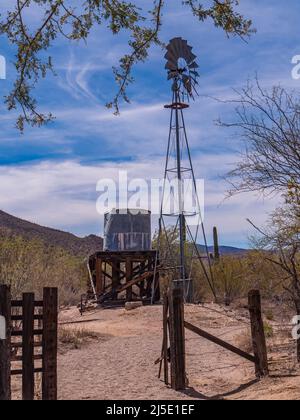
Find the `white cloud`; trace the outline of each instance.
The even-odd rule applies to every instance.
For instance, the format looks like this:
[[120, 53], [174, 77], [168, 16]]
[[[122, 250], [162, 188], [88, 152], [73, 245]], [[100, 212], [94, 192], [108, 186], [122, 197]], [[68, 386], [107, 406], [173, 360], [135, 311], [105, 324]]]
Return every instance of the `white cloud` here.
[[[0, 167], [0, 192], [1, 202], [0, 206], [3, 210], [20, 217], [40, 224], [58, 228], [71, 229], [85, 234], [96, 233], [86, 230], [91, 226], [102, 226], [101, 216], [96, 212], [96, 184], [99, 179], [107, 178], [118, 179], [118, 170], [127, 170], [130, 178], [144, 178], [148, 180], [162, 176], [162, 162], [145, 160], [133, 163], [119, 164], [110, 163], [87, 166], [74, 161], [56, 162], [45, 162], [34, 165], [13, 167], [5, 166]], [[278, 200], [269, 200], [264, 203], [251, 194], [238, 196], [228, 201], [223, 201], [226, 187], [223, 181], [205, 176], [206, 188], [205, 200], [206, 204], [206, 223], [209, 234], [215, 224], [219, 227], [221, 237], [229, 244], [245, 243], [247, 241], [246, 234], [249, 227], [245, 219], [251, 217], [257, 223], [263, 223], [266, 219], [266, 211], [270, 211], [275, 205]], [[222, 157], [223, 163], [220, 164], [220, 157], [211, 156], [207, 158], [199, 158], [195, 160], [195, 166], [202, 169], [197, 171], [206, 175], [210, 172], [211, 165], [222, 166], [226, 160]], [[232, 159], [228, 155], [227, 160]]]

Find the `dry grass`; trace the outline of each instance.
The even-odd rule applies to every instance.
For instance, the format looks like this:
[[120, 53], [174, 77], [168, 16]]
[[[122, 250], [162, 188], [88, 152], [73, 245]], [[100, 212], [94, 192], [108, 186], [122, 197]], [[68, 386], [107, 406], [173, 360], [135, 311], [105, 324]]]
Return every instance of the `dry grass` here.
[[248, 353], [253, 353], [253, 347], [251, 335], [249, 330], [246, 332], [242, 333], [236, 337], [236, 343], [237, 347], [244, 351]]
[[108, 340], [110, 336], [91, 331], [83, 328], [71, 328], [63, 327], [59, 329], [59, 335], [58, 335], [60, 347], [64, 350], [68, 350], [79, 349], [86, 344], [90, 343], [92, 341], [104, 341]]
[[272, 309], [270, 308], [268, 309], [266, 309], [264, 313], [265, 316], [268, 321], [274, 321], [274, 314]]
[[264, 330], [266, 338], [269, 339], [273, 337], [274, 335], [274, 331], [272, 325], [270, 323], [266, 321], [264, 324]]

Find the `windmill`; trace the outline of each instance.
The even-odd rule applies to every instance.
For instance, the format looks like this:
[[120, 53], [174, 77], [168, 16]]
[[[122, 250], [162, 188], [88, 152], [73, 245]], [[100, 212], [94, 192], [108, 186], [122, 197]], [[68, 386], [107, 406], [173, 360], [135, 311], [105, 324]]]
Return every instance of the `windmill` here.
[[[192, 276], [195, 259], [200, 262], [203, 272], [212, 289], [213, 285], [211, 264], [203, 222], [203, 212], [200, 204], [198, 186], [193, 167], [184, 116], [184, 110], [189, 109], [189, 102], [194, 99], [197, 94], [198, 78], [199, 78], [197, 58], [192, 51], [192, 47], [188, 45], [187, 41], [180, 38], [174, 38], [169, 43], [165, 57], [167, 62], [165, 67], [168, 73], [168, 80], [172, 81], [172, 103], [164, 107], [171, 110], [167, 153], [164, 177], [164, 181], [159, 222], [158, 245], [157, 269], [167, 270], [172, 276], [173, 286], [183, 288], [186, 302], [193, 302], [193, 281]], [[192, 210], [186, 206], [186, 185], [190, 186], [188, 190], [189, 198], [193, 198], [195, 204]], [[200, 232], [206, 248], [206, 254], [204, 258], [200, 253], [197, 244], [200, 239]], [[171, 201], [178, 204], [171, 209], [169, 205]], [[173, 190], [167, 189], [172, 184]]]

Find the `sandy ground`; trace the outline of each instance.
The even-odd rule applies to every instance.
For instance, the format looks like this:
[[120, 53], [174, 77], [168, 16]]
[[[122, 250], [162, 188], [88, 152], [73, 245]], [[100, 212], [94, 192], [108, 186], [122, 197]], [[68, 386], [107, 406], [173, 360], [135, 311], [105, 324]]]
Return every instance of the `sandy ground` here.
[[[86, 313], [81, 317], [75, 307], [60, 313], [60, 322], [65, 324], [62, 328], [79, 328], [99, 334], [98, 338], [89, 340], [77, 349], [61, 349], [59, 357], [59, 398], [68, 400], [135, 399], [251, 399], [300, 399], [300, 372], [295, 363], [294, 346], [288, 336], [289, 326], [284, 333], [274, 324], [275, 338], [269, 341], [271, 377], [259, 382], [255, 380], [254, 368], [251, 363], [187, 331], [186, 342], [187, 370], [189, 387], [184, 393], [175, 392], [158, 379], [158, 366], [153, 364], [160, 355], [162, 342], [162, 306], [148, 306], [129, 312], [124, 309], [101, 309]], [[247, 311], [229, 311], [216, 305], [198, 306], [189, 305], [185, 308], [186, 320], [236, 345], [245, 345], [249, 331]]]

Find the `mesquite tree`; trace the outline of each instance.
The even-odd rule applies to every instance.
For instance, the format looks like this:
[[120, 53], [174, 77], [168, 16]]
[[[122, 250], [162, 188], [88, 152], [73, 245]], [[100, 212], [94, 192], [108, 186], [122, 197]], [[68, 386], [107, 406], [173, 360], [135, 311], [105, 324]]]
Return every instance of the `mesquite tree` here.
[[[238, 98], [232, 102], [236, 105], [236, 120], [231, 123], [220, 123], [224, 126], [236, 128], [245, 141], [245, 147], [242, 156], [235, 169], [228, 174], [228, 178], [231, 183], [230, 196], [237, 193], [254, 191], [269, 194], [282, 194], [283, 200], [282, 207], [274, 212], [271, 216], [271, 221], [265, 230], [255, 227], [261, 234], [261, 247], [273, 252], [266, 254], [266, 259], [281, 269], [281, 278], [283, 287], [289, 294], [294, 304], [297, 313], [300, 317], [300, 97], [297, 93], [289, 92], [281, 86], [276, 86], [270, 91], [263, 89], [257, 79], [255, 84], [248, 83], [247, 87], [238, 93]], [[300, 363], [300, 340], [298, 340], [298, 359]]]
[[299, 217], [300, 195], [300, 96], [293, 92], [289, 92], [281, 86], [275, 86], [269, 91], [262, 88], [258, 80], [254, 84], [250, 83], [241, 91], [237, 91], [238, 96], [236, 100], [231, 101], [236, 107], [236, 120], [230, 123], [219, 122], [222, 126], [235, 128], [246, 143], [242, 154], [242, 158], [228, 175], [228, 179], [233, 187], [228, 191], [231, 195], [242, 192], [257, 191], [263, 193], [281, 193], [285, 196], [286, 202], [294, 207], [294, 211]]
[[[300, 317], [300, 219], [293, 214], [293, 209], [288, 206], [276, 210], [272, 215], [268, 225], [264, 230], [255, 227], [260, 236], [256, 239], [255, 246], [267, 251], [265, 255], [265, 259], [270, 262], [279, 269], [277, 272], [283, 288], [286, 291], [294, 305], [298, 317]], [[297, 341], [297, 358], [300, 363], [300, 338]]]
[[[17, 76], [12, 90], [6, 98], [6, 103], [9, 110], [18, 108], [22, 111], [17, 121], [18, 128], [22, 130], [25, 122], [32, 125], [42, 125], [53, 118], [51, 113], [45, 114], [39, 111], [37, 102], [33, 94], [33, 90], [41, 77], [46, 77], [47, 73], [54, 70], [53, 60], [50, 56], [45, 59], [45, 52], [62, 36], [72, 41], [87, 40], [93, 27], [104, 26], [115, 35], [123, 31], [128, 35], [128, 41], [131, 51], [120, 59], [120, 64], [113, 69], [118, 88], [115, 96], [108, 105], [118, 113], [120, 100], [129, 101], [127, 94], [127, 87], [132, 81], [132, 68], [136, 63], [147, 60], [149, 47], [154, 44], [161, 45], [160, 32], [165, 4], [165, 0], [147, 0], [144, 5], [149, 11], [145, 13], [140, 7], [133, 2], [122, 0], [11, 0], [11, 5], [7, 11], [0, 5], [0, 35], [6, 35], [9, 41], [17, 50], [15, 65]], [[224, 30], [228, 36], [235, 35], [245, 38], [252, 33], [252, 21], [245, 19], [237, 10], [240, 0], [179, 0], [184, 8], [189, 8], [194, 16], [200, 21], [211, 19], [215, 26]], [[37, 22], [33, 25], [28, 23], [28, 17], [31, 13], [37, 16]]]

